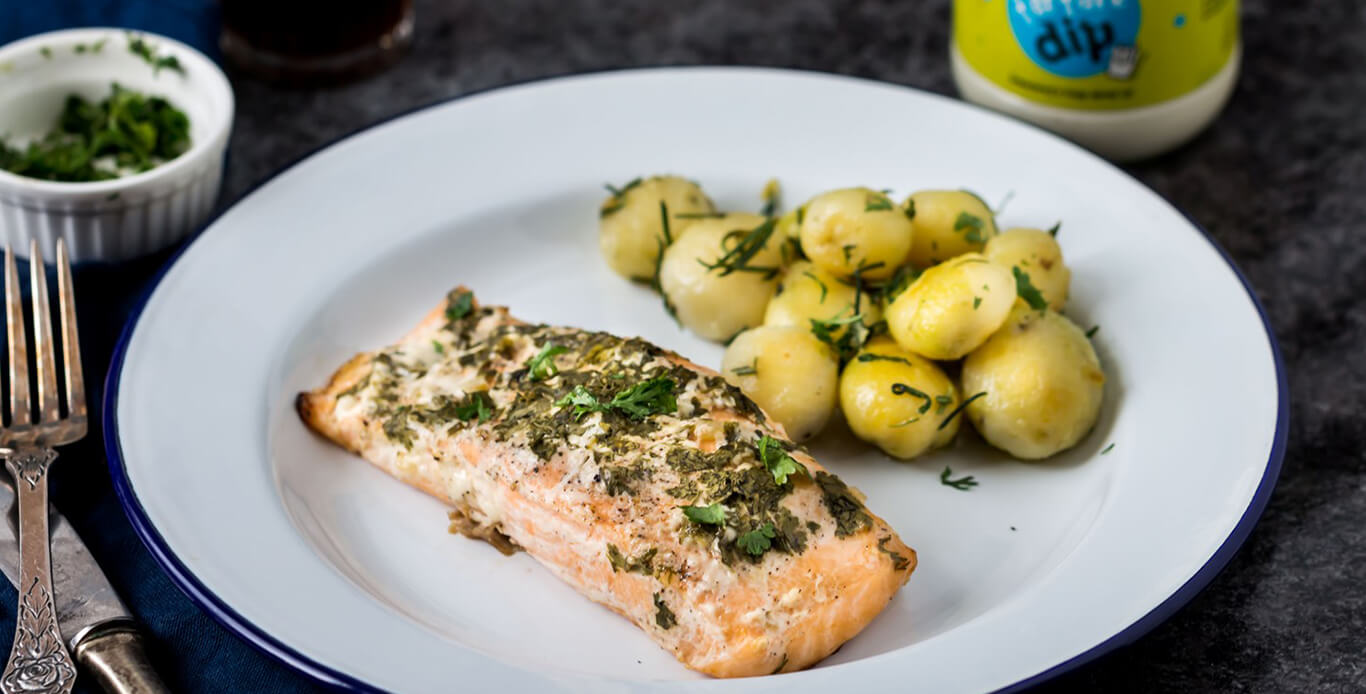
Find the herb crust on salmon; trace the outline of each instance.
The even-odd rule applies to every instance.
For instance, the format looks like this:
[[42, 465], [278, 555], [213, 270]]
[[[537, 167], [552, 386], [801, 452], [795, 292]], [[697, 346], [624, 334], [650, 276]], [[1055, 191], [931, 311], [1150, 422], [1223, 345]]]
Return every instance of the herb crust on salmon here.
[[459, 287], [397, 344], [351, 358], [322, 388], [299, 395], [297, 409], [309, 427], [401, 480], [451, 504], [451, 528], [508, 552], [522, 549], [580, 592], [629, 619], [690, 668], [721, 678], [799, 670], [818, 662], [860, 631], [885, 607], [916, 566], [915, 553], [863, 503], [862, 495], [822, 467], [746, 396], [715, 373], [641, 339], [516, 321], [501, 307], [480, 306], [469, 291]]

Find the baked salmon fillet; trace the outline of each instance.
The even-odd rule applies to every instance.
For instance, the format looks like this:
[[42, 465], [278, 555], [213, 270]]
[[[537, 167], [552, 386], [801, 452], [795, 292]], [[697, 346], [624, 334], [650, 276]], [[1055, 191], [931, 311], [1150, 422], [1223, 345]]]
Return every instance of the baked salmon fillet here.
[[468, 290], [458, 287], [402, 340], [387, 348], [357, 355], [339, 369], [325, 386], [298, 396], [297, 411], [310, 428], [400, 480], [451, 505], [451, 529], [490, 542], [506, 552], [522, 549], [579, 592], [629, 619], [688, 667], [719, 678], [761, 675], [804, 669], [832, 653], [882, 611], [915, 568], [916, 556], [884, 521], [865, 508], [863, 497], [786, 438], [781, 426], [717, 373], [640, 339], [515, 321], [503, 307], [480, 306]]

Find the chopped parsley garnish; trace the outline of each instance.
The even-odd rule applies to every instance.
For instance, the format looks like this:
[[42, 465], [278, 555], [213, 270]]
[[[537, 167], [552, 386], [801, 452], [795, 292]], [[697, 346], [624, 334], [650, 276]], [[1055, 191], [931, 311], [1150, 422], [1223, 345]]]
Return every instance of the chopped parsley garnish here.
[[653, 596], [653, 601], [657, 610], [655, 618], [656, 624], [661, 628], [667, 630], [676, 625], [677, 621], [675, 615], [670, 609], [664, 601], [661, 592], [656, 592]]
[[473, 293], [467, 290], [460, 290], [448, 296], [447, 308], [445, 314], [448, 321], [453, 322], [462, 319], [470, 314], [473, 309]]
[[719, 503], [714, 503], [706, 506], [694, 505], [681, 507], [686, 519], [701, 525], [723, 525], [726, 518], [725, 508]]
[[851, 258], [851, 252], [856, 248], [856, 244], [846, 244], [841, 247], [844, 261], [846, 263], [850, 262]]
[[890, 388], [892, 393], [896, 395], [909, 395], [924, 400], [923, 404], [918, 408], [918, 413], [923, 415], [928, 412], [933, 403], [933, 399], [926, 393], [908, 385], [899, 382], [892, 384]]
[[913, 366], [910, 361], [902, 357], [891, 355], [885, 355], [868, 352], [858, 355], [857, 361], [865, 363], [876, 361], [884, 361], [900, 363], [909, 366]]
[[480, 390], [468, 393], [463, 401], [453, 408], [453, 413], [455, 417], [463, 421], [468, 421], [476, 419], [481, 423], [486, 422], [492, 415], [493, 403], [487, 391]]
[[1112, 442], [1104, 448], [1101, 452], [1102, 455], [1108, 454], [1116, 445]]
[[662, 239], [656, 238], [658, 247], [655, 262], [654, 270], [651, 280], [651, 286], [660, 296], [664, 307], [666, 311], [675, 321], [680, 326], [682, 325], [677, 313], [677, 309], [669, 299], [667, 295], [662, 288], [661, 279], [661, 271], [665, 245]]
[[1099, 325], [1093, 326], [1084, 333], [1087, 338], [1091, 338], [1099, 331]]
[[85, 182], [114, 179], [122, 175], [144, 172], [183, 154], [191, 145], [189, 120], [185, 113], [161, 97], [153, 97], [113, 84], [109, 96], [98, 102], [90, 102], [75, 94], [68, 95], [52, 131], [22, 148], [10, 146], [0, 138], [0, 168], [30, 178], [67, 182]]
[[432, 344], [434, 351], [438, 354], [444, 354], [445, 348], [443, 344], [437, 340], [433, 339]]
[[763, 189], [761, 196], [764, 204], [761, 209], [760, 214], [766, 217], [774, 217], [779, 206], [781, 194], [781, 189], [778, 180], [776, 178], [768, 180]]
[[687, 219], [691, 220], [713, 218], [721, 218], [727, 215], [723, 212], [716, 211], [714, 212], [691, 212], [677, 213], [672, 216], [676, 219]]
[[887, 304], [889, 304], [915, 281], [919, 277], [920, 272], [912, 266], [906, 265], [899, 268], [885, 286], [883, 290], [883, 296]]
[[894, 206], [890, 199], [883, 193], [877, 193], [871, 192], [867, 194], [865, 201], [865, 212], [886, 211], [892, 210]]
[[938, 430], [942, 430], [947, 427], [950, 422], [972, 402], [987, 395], [985, 391], [974, 394], [963, 401], [949, 413], [947, 417], [938, 425]]
[[809, 271], [803, 271], [803, 275], [810, 278], [813, 281], [821, 288], [821, 295], [819, 303], [824, 303], [828, 294], [828, 288], [826, 284], [815, 275]]
[[955, 220], [953, 230], [956, 232], [966, 229], [967, 231], [963, 239], [970, 243], [979, 243], [985, 240], [982, 234], [985, 223], [981, 218], [965, 211], [961, 211]]
[[773, 524], [767, 522], [757, 528], [739, 535], [737, 539], [738, 546], [746, 552], [754, 556], [760, 556], [772, 546], [771, 540], [777, 535]]
[[980, 305], [982, 300], [980, 296], [974, 296], [973, 301], [973, 310], [977, 310]]
[[949, 405], [953, 403], [954, 399], [951, 395], [944, 394], [942, 395], [937, 395], [934, 399], [937, 406], [936, 414], [940, 414]]
[[[737, 271], [762, 273], [770, 277], [775, 276], [780, 268], [769, 266], [752, 266], [748, 263], [766, 246], [776, 225], [776, 219], [770, 217], [753, 229], [731, 231], [722, 238], [723, 255], [710, 264], [698, 259], [701, 264], [711, 270], [720, 270], [720, 275], [725, 276]], [[735, 238], [735, 243], [727, 249], [726, 243]]]
[[805, 205], [799, 206], [796, 210], [796, 222], [799, 227], [804, 221], [804, 215]]
[[162, 69], [169, 69], [184, 75], [186, 71], [175, 56], [157, 56], [152, 46], [141, 37], [130, 34], [128, 38], [128, 48], [129, 52], [139, 57], [152, 66], [154, 75]]
[[740, 376], [757, 375], [757, 357], [749, 364], [731, 369], [732, 373]]
[[1058, 221], [1047, 231], [1051, 236], [1056, 237], [1060, 229], [1062, 222]]
[[[810, 319], [811, 331], [816, 338], [829, 345], [835, 350], [842, 364], [853, 358], [872, 333], [871, 329], [862, 322], [863, 316], [860, 312], [845, 318], [833, 318], [825, 320]], [[847, 329], [837, 340], [834, 334], [847, 325]]]
[[1017, 294], [1022, 299], [1033, 309], [1041, 311], [1047, 309], [1048, 303], [1039, 290], [1033, 286], [1027, 273], [1023, 271], [1017, 266], [1012, 266], [1012, 273], [1015, 277]]
[[759, 458], [772, 474], [775, 482], [780, 485], [786, 484], [789, 476], [799, 473], [810, 474], [804, 465], [794, 459], [783, 446], [781, 441], [766, 434], [761, 437], [758, 446]]
[[908, 220], [913, 220], [916, 215], [915, 201], [912, 198], [908, 198], [903, 209], [904, 214]]
[[672, 413], [678, 409], [674, 395], [675, 383], [673, 379], [661, 376], [638, 383], [615, 394], [612, 400], [603, 404], [588, 390], [582, 385], [578, 385], [569, 393], [556, 402], [556, 406], [573, 406], [575, 418], [580, 418], [592, 412], [605, 412], [616, 410], [633, 419], [642, 420], [651, 415]]
[[961, 491], [967, 491], [979, 484], [972, 475], [968, 475], [955, 479], [951, 479], [952, 471], [950, 467], [946, 466], [940, 475], [940, 481], [942, 485], [951, 487]]
[[52, 59], [52, 52], [49, 46], [42, 46], [39, 50], [41, 56], [45, 59]]
[[545, 380], [554, 376], [559, 372], [554, 362], [554, 356], [570, 351], [566, 346], [547, 343], [536, 356], [526, 362], [528, 378], [532, 382]]

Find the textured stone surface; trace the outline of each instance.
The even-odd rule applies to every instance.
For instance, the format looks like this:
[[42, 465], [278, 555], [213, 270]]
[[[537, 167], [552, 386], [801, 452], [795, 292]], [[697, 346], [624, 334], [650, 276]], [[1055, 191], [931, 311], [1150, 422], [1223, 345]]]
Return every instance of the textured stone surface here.
[[[1042, 688], [1047, 692], [1264, 691], [1366, 692], [1366, 398], [1366, 213], [1366, 5], [1345, 0], [1297, 3], [1246, 0], [1244, 19], [1246, 57], [1239, 89], [1215, 127], [1174, 154], [1129, 169], [1206, 226], [1243, 268], [1265, 305], [1289, 367], [1292, 402], [1291, 444], [1280, 482], [1261, 523], [1225, 572], [1184, 610], [1149, 635]], [[498, 85], [567, 73], [646, 65], [687, 64], [757, 64], [849, 73], [951, 94], [947, 62], [948, 0], [853, 2], [806, 0], [674, 3], [600, 0], [433, 1], [420, 3], [415, 50], [396, 69], [358, 84], [320, 91], [284, 91], [237, 79], [239, 111], [224, 202], [235, 199], [271, 172], [341, 135], [415, 106]], [[1219, 393], [1208, 393], [1209, 405], [1217, 408]]]

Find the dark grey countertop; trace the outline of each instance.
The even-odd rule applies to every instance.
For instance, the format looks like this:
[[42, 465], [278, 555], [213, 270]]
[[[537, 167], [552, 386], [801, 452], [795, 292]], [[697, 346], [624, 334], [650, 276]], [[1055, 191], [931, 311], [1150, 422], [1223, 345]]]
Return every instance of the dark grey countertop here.
[[[1043, 687], [1042, 691], [1366, 692], [1366, 452], [1366, 326], [1366, 195], [1366, 4], [1343, 0], [1294, 3], [1244, 0], [1244, 70], [1233, 100], [1212, 128], [1182, 150], [1128, 169], [1196, 219], [1232, 254], [1260, 295], [1282, 347], [1290, 379], [1292, 410], [1289, 450], [1278, 486], [1262, 520], [1227, 569], [1191, 604], [1147, 636]], [[272, 172], [329, 141], [404, 110], [473, 91], [548, 76], [623, 67], [684, 64], [738, 64], [795, 67], [864, 76], [952, 95], [947, 59], [948, 1], [769, 0], [758, 2], [661, 3], [644, 0], [432, 0], [418, 3], [417, 38], [413, 51], [395, 69], [348, 87], [291, 92], [237, 79], [238, 114], [223, 202], [234, 200]], [[1217, 407], [1220, 393], [1206, 393], [1209, 407]]]

